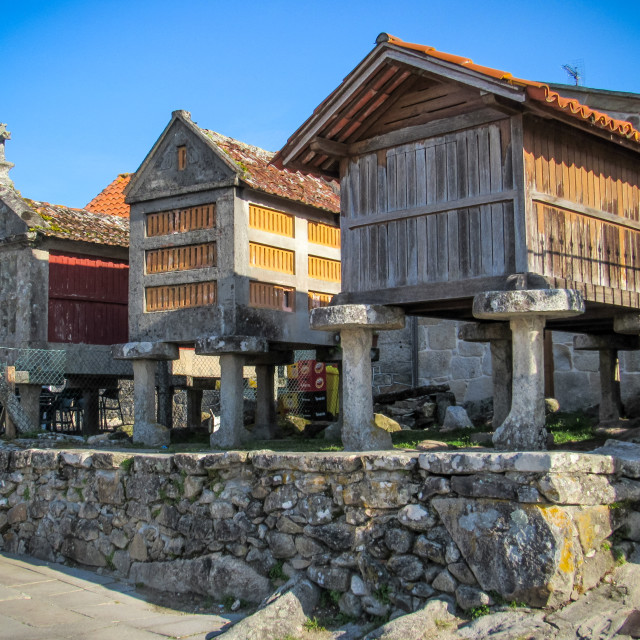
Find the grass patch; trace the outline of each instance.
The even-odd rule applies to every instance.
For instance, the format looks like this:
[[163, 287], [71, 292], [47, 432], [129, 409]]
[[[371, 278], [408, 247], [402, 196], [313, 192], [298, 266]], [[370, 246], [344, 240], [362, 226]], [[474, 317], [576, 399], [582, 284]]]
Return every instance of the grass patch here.
[[283, 563], [284, 562], [280, 561], [273, 566], [269, 571], [269, 577], [272, 581], [276, 581], [281, 580], [286, 581], [287, 577], [283, 570]]
[[326, 631], [325, 627], [321, 625], [317, 618], [315, 616], [312, 618], [307, 618], [303, 624], [304, 629], [308, 631], [314, 631], [318, 632], [322, 631]]
[[134, 457], [130, 457], [123, 460], [121, 462], [119, 466], [127, 473], [130, 473], [132, 467], [134, 463]]
[[589, 440], [595, 438], [594, 427], [594, 419], [581, 412], [558, 412], [549, 415], [547, 418], [547, 428], [553, 436], [555, 445], [560, 445], [572, 442], [579, 442]]
[[490, 614], [491, 613], [488, 605], [482, 605], [477, 607], [473, 607], [470, 611], [470, 615], [472, 619], [476, 619]]

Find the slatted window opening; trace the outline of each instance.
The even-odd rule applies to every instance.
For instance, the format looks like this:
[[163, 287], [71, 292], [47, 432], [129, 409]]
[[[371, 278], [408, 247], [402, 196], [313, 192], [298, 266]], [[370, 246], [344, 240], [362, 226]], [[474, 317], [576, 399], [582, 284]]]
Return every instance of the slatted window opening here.
[[316, 244], [339, 249], [341, 241], [340, 228], [331, 226], [325, 224], [313, 222], [308, 222], [308, 239], [310, 243]]
[[146, 220], [146, 225], [147, 237], [159, 236], [196, 230], [215, 228], [216, 224], [215, 204], [205, 205], [163, 212], [148, 214]]
[[308, 307], [309, 311], [315, 308], [325, 307], [328, 306], [333, 298], [334, 294], [310, 291], [308, 293]]
[[178, 247], [164, 248], [146, 251], [146, 273], [148, 274], [213, 267], [217, 265], [217, 254], [215, 241], [207, 243]]
[[250, 205], [249, 210], [249, 226], [252, 228], [284, 236], [294, 238], [294, 216], [267, 208], [254, 205]]
[[146, 312], [166, 311], [187, 308], [214, 305], [217, 301], [217, 281], [207, 281], [209, 282], [189, 283], [176, 285], [149, 287], [145, 288], [146, 300]]
[[295, 252], [288, 250], [280, 249], [266, 245], [250, 242], [249, 246], [250, 252], [250, 265], [254, 267], [290, 274], [295, 274]]
[[250, 306], [258, 308], [262, 308], [287, 311], [291, 312], [295, 311], [295, 289], [290, 287], [286, 287], [254, 281], [250, 282]]
[[341, 263], [338, 261], [310, 255], [308, 258], [308, 276], [313, 278], [337, 283], [341, 282]]

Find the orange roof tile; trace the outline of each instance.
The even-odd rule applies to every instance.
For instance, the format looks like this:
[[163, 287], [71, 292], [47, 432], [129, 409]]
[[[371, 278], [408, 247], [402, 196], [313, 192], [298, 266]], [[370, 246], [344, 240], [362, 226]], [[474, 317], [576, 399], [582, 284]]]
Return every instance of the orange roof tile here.
[[128, 173], [121, 174], [86, 205], [85, 209], [92, 212], [105, 214], [128, 218], [130, 214], [130, 209], [129, 205], [125, 203], [125, 197], [124, 190], [129, 183], [131, 179], [132, 174]]
[[507, 72], [475, 64], [470, 59], [441, 52], [429, 46], [405, 42], [398, 38], [387, 34], [380, 34], [377, 39], [378, 43], [386, 42], [403, 48], [420, 52], [428, 56], [447, 62], [459, 65], [474, 71], [508, 83], [512, 85], [524, 87], [528, 96], [532, 99], [542, 103], [547, 107], [560, 111], [632, 141], [640, 143], [640, 133], [631, 123], [613, 118], [607, 114], [590, 108], [576, 100], [567, 98], [552, 90], [546, 84], [514, 77]]
[[275, 154], [260, 148], [239, 141], [210, 130], [200, 129], [203, 133], [217, 145], [238, 167], [241, 172], [240, 179], [254, 189], [323, 209], [338, 214], [340, 210], [339, 188], [337, 182], [330, 182], [322, 178], [286, 169], [280, 169], [270, 164]]

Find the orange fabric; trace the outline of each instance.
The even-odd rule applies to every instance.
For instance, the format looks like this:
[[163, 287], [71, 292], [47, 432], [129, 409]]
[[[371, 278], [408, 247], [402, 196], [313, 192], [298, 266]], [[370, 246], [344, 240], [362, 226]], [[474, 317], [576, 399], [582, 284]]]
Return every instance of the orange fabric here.
[[407, 49], [421, 52], [433, 58], [459, 65], [471, 70], [508, 83], [512, 85], [524, 87], [528, 97], [542, 103], [546, 106], [565, 113], [588, 122], [593, 125], [640, 144], [640, 132], [631, 123], [613, 118], [605, 113], [594, 110], [574, 99], [566, 98], [554, 91], [546, 84], [514, 77], [510, 73], [476, 64], [470, 59], [438, 51], [434, 48], [429, 46], [405, 42], [396, 37], [386, 34], [388, 43]]
[[87, 204], [86, 209], [95, 213], [100, 213], [122, 217], [129, 218], [130, 212], [130, 207], [125, 202], [124, 190], [129, 183], [133, 174], [121, 174], [100, 193]]

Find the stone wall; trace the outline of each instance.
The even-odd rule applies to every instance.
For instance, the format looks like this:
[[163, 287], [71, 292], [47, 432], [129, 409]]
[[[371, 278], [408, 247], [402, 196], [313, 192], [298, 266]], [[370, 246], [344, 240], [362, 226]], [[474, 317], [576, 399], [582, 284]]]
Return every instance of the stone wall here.
[[[419, 318], [417, 347], [412, 346], [410, 326], [401, 331], [381, 332], [378, 338], [380, 361], [373, 364], [373, 381], [374, 393], [383, 393], [398, 385], [412, 385], [412, 362], [417, 359], [417, 385], [448, 383], [459, 404], [483, 402], [492, 397], [491, 361], [489, 344], [466, 342], [458, 339], [459, 322], [426, 318]], [[599, 365], [597, 352], [573, 351], [573, 333], [553, 332], [554, 376], [555, 394], [562, 410], [572, 411], [596, 406], [600, 401]], [[633, 352], [619, 352], [622, 399], [628, 414], [633, 416], [640, 415], [640, 355]]]
[[[260, 451], [173, 455], [51, 450], [0, 451], [0, 526], [2, 549], [51, 561], [68, 561], [109, 570], [155, 588], [206, 593], [221, 599], [228, 594], [257, 602], [272, 590], [269, 577], [299, 572], [339, 596], [341, 609], [350, 614], [386, 615], [395, 610], [414, 611], [435, 593], [450, 593], [465, 610], [500, 597], [537, 606], [556, 605], [593, 586], [615, 563], [612, 535], [640, 540], [639, 513], [631, 509], [640, 498], [640, 445], [613, 443], [597, 454], [562, 453], [416, 452], [292, 454]], [[634, 542], [622, 541], [619, 553], [633, 551]]]

